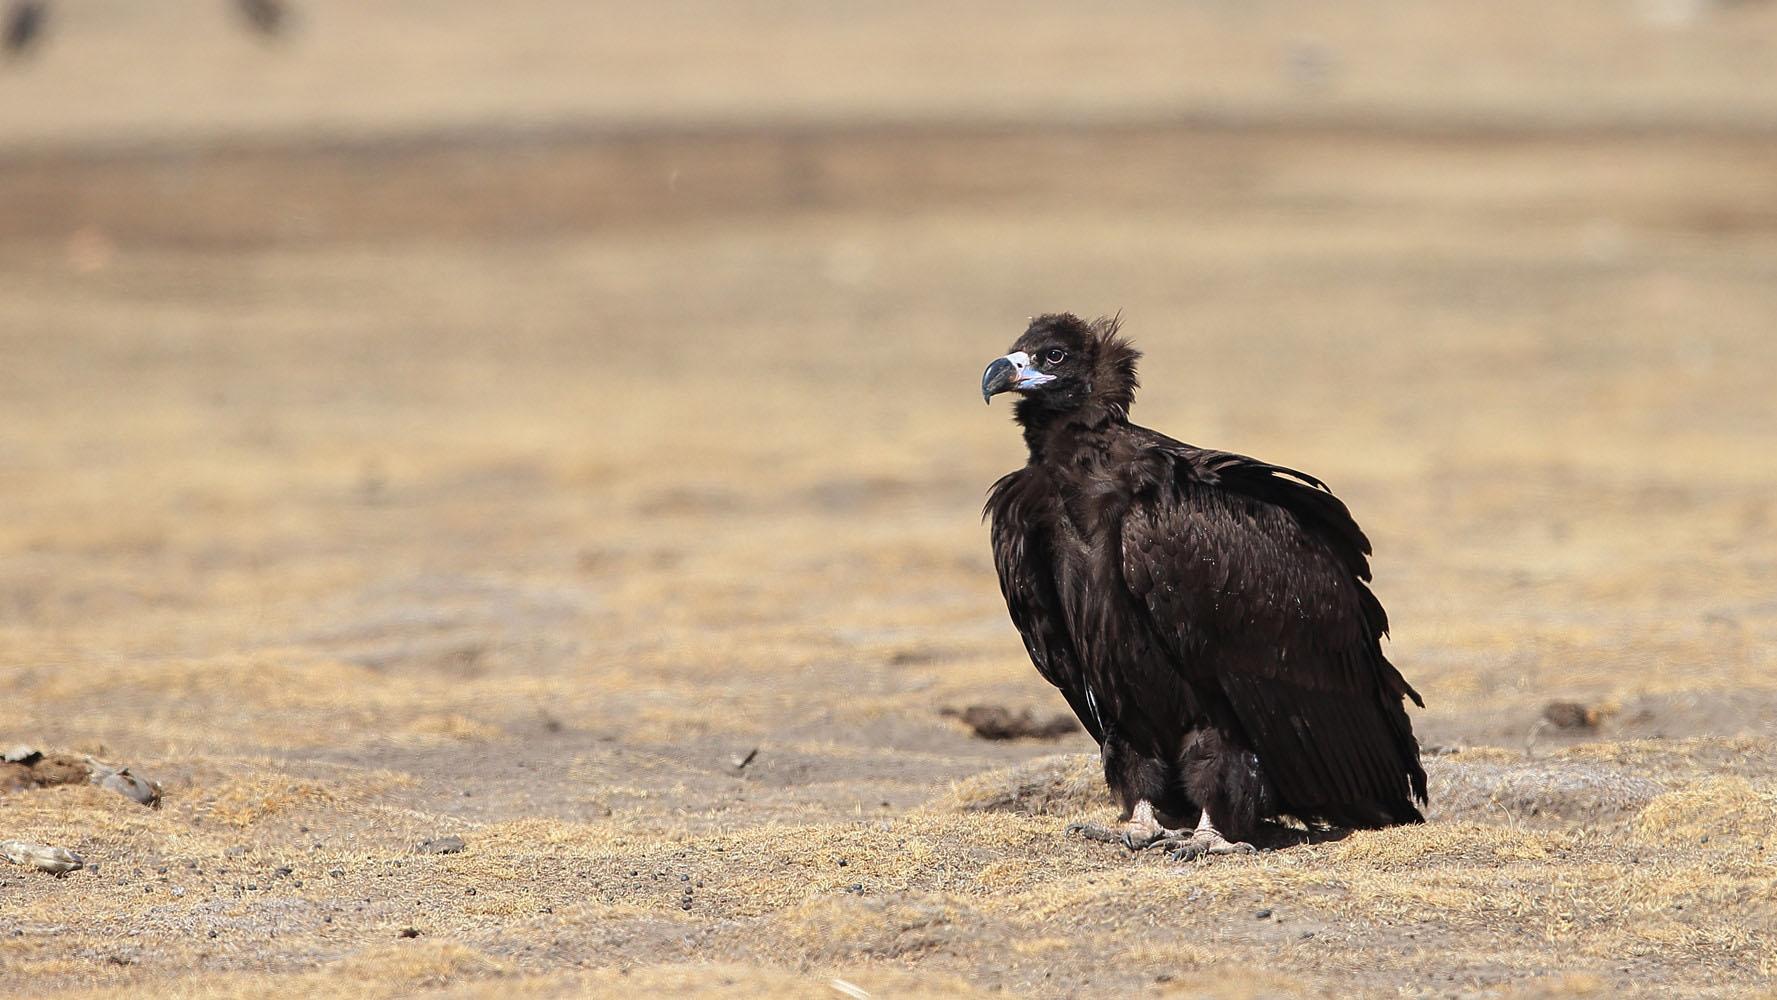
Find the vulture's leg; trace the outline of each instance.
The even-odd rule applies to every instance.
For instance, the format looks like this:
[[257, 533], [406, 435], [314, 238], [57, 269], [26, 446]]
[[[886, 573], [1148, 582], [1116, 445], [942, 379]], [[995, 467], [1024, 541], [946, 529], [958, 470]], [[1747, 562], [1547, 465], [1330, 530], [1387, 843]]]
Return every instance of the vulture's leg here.
[[1095, 824], [1075, 824], [1068, 827], [1068, 833], [1108, 843], [1119, 843], [1132, 850], [1140, 850], [1167, 839], [1185, 835], [1186, 831], [1167, 828], [1159, 821], [1158, 814], [1162, 813], [1170, 817], [1189, 812], [1193, 806], [1176, 792], [1177, 783], [1171, 767], [1155, 754], [1137, 750], [1113, 724], [1107, 728], [1101, 748], [1102, 759], [1107, 786], [1122, 803], [1124, 823], [1119, 827], [1108, 827]]
[[1111, 843], [1120, 843], [1131, 850], [1141, 850], [1159, 843], [1176, 842], [1192, 835], [1187, 831], [1167, 828], [1160, 823], [1150, 801], [1142, 799], [1131, 810], [1130, 819], [1119, 829], [1089, 823], [1070, 825], [1067, 829], [1068, 834], [1077, 834], [1087, 839]]
[[1224, 837], [1210, 820], [1209, 812], [1205, 810], [1195, 830], [1190, 833], [1167, 841], [1161, 845], [1169, 849], [1169, 856], [1176, 861], [1187, 861], [1210, 855], [1219, 855], [1243, 853], [1253, 853], [1256, 849], [1248, 842], [1231, 842]]

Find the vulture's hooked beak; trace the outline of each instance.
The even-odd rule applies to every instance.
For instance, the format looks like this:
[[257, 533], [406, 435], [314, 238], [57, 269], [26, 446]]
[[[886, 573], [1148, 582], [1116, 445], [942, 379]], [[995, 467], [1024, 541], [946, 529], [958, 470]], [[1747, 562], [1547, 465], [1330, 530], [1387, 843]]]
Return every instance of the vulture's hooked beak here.
[[1055, 376], [1036, 371], [1029, 355], [1024, 352], [1013, 352], [992, 362], [983, 373], [982, 390], [984, 402], [990, 403], [992, 395], [1011, 390], [1024, 390], [1052, 381]]

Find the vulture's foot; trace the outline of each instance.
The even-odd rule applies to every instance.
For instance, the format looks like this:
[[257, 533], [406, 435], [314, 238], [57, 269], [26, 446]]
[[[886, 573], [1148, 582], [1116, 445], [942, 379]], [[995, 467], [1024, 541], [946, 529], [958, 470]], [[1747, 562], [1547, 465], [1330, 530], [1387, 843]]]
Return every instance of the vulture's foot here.
[[1188, 831], [1167, 828], [1157, 820], [1152, 805], [1146, 801], [1140, 801], [1132, 811], [1130, 820], [1117, 829], [1091, 823], [1070, 824], [1065, 830], [1068, 834], [1106, 843], [1119, 843], [1134, 852], [1153, 846], [1180, 840], [1191, 835]]
[[1165, 841], [1162, 845], [1167, 849], [1169, 857], [1175, 861], [1190, 861], [1213, 855], [1245, 854], [1256, 853], [1253, 844], [1243, 842], [1231, 842], [1217, 833], [1211, 832], [1209, 836], [1197, 831], [1184, 837]]
[[1206, 856], [1256, 853], [1251, 843], [1229, 841], [1211, 823], [1206, 811], [1194, 832], [1169, 839], [1161, 846], [1166, 848], [1171, 859], [1175, 861], [1192, 861]]

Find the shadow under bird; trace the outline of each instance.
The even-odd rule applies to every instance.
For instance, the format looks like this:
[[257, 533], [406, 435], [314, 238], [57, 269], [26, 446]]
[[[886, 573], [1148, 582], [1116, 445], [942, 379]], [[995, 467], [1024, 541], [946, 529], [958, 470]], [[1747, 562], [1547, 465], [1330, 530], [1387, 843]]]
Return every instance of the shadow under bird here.
[[996, 567], [1008, 609], [1036, 669], [1057, 688], [1100, 745], [1106, 782], [1124, 807], [1120, 831], [1087, 824], [1069, 830], [1138, 849], [1160, 846], [1179, 859], [1254, 850], [1249, 841], [1290, 817], [1309, 829], [1378, 827], [1421, 822], [1427, 783], [1403, 699], [1424, 703], [1381, 650], [1387, 616], [1368, 586], [1370, 544], [1341, 501], [1313, 476], [1236, 454], [1195, 447], [1129, 422], [1140, 354], [1119, 333], [1117, 320], [1041, 315], [983, 375], [982, 394], [1018, 393], [1015, 416], [1029, 451], [1028, 464], [994, 483], [986, 503]]

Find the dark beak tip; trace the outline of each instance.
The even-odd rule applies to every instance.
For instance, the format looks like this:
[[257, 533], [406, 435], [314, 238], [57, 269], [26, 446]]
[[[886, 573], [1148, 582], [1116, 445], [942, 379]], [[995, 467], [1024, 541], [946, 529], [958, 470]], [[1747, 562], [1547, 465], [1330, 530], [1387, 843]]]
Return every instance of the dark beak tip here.
[[991, 363], [984, 372], [981, 385], [984, 402], [991, 403], [991, 397], [1012, 387], [1016, 374], [1015, 366], [1005, 358], [1000, 358]]

